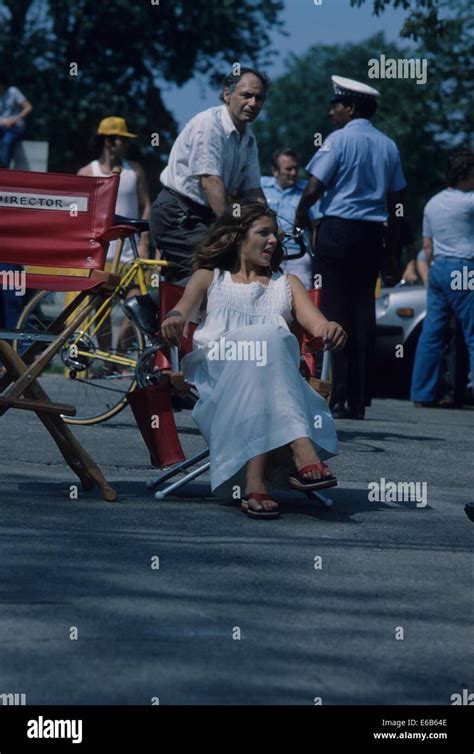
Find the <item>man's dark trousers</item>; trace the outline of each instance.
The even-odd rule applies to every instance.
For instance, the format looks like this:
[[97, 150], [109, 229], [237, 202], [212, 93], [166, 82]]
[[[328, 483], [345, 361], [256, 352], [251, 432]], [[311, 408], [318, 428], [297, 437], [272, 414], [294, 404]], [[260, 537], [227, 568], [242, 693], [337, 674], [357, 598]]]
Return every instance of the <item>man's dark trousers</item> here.
[[332, 355], [332, 383], [331, 408], [337, 403], [348, 403], [350, 408], [359, 410], [370, 404], [374, 373], [375, 323], [375, 288], [383, 251], [383, 223], [346, 219], [327, 215], [321, 222], [316, 242], [315, 255], [315, 273], [321, 274], [322, 296], [321, 310], [328, 320], [337, 322], [343, 326], [348, 335], [347, 345], [342, 351]]
[[158, 195], [152, 206], [150, 222], [150, 228], [162, 257], [168, 261], [180, 264], [180, 270], [170, 270], [166, 276], [168, 280], [177, 281], [192, 274], [192, 258], [196, 246], [216, 217], [212, 210], [189, 199], [167, 188], [163, 188]]

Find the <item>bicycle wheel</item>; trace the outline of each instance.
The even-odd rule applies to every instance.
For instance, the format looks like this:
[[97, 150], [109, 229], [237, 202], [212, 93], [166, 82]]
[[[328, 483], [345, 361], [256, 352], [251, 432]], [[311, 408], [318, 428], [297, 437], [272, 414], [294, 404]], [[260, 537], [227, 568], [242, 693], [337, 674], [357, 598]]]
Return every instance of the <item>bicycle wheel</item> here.
[[[117, 294], [111, 299], [109, 313], [96, 334], [87, 319], [57, 354], [40, 378], [40, 383], [53, 401], [73, 404], [77, 410], [76, 417], [62, 417], [68, 424], [91, 425], [105, 421], [119, 413], [127, 404], [127, 394], [137, 386], [134, 373], [137, 360], [145, 344], [144, 337], [140, 330], [126, 318], [121, 307], [122, 298]], [[17, 328], [27, 332], [48, 334], [51, 323], [65, 307], [65, 294], [56, 292], [39, 291], [26, 306], [17, 324]], [[13, 342], [15, 349], [21, 354], [29, 345], [27, 338]]]

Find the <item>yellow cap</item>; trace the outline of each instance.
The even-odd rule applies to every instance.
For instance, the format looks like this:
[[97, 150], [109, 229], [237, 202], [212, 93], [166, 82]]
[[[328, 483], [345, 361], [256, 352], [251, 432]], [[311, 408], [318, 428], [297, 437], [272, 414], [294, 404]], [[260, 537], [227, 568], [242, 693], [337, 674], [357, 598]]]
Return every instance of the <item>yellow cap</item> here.
[[119, 136], [129, 138], [137, 138], [137, 135], [128, 132], [127, 125], [124, 118], [111, 116], [103, 119], [99, 125], [97, 133], [101, 135], [112, 136]]

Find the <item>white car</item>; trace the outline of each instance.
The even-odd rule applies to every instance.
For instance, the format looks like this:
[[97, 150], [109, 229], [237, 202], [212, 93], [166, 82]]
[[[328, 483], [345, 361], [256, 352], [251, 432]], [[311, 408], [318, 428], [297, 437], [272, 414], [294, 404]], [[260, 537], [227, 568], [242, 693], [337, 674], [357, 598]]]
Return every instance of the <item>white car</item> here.
[[421, 284], [411, 285], [400, 282], [396, 287], [382, 289], [380, 297], [376, 301], [376, 386], [378, 390], [387, 387], [401, 397], [408, 396], [414, 357], [418, 340], [426, 313], [427, 299], [427, 289]]

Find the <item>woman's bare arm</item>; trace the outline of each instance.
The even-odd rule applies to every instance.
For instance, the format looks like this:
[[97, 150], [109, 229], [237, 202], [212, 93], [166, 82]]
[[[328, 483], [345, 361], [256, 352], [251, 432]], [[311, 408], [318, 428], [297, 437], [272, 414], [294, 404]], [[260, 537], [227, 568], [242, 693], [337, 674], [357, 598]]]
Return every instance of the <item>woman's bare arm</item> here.
[[173, 339], [183, 334], [188, 324], [197, 313], [207, 293], [207, 291], [213, 280], [213, 271], [210, 270], [200, 269], [193, 274], [186, 286], [182, 296], [177, 305], [166, 316], [161, 326], [161, 334], [167, 340]]
[[334, 322], [329, 322], [311, 300], [306, 290], [297, 276], [289, 274], [288, 276], [293, 296], [293, 306], [295, 318], [300, 326], [307, 332], [314, 337], [322, 337], [326, 348], [332, 350], [338, 350], [344, 347], [347, 340], [347, 336], [342, 326]]

